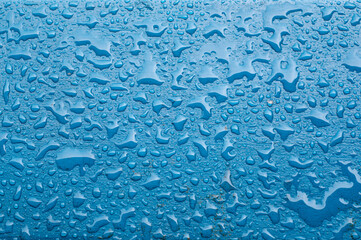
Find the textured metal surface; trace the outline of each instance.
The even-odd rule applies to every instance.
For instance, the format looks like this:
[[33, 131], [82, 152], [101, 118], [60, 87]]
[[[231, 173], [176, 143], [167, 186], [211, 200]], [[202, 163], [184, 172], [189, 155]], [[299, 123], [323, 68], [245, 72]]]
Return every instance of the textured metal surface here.
[[68, 2], [4, 1], [0, 3], [0, 156], [0, 239], [205, 239], [360, 239], [361, 180], [360, 171], [360, 81], [361, 61], [360, 34], [360, 4], [348, 2], [294, 3], [275, 2], [271, 3], [220, 1], [176, 1], [172, 1]]

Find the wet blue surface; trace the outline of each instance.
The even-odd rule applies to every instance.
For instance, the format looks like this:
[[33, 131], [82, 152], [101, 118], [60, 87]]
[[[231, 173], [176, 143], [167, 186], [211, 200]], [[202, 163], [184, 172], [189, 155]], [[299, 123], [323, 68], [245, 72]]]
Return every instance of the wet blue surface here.
[[361, 178], [360, 159], [360, 90], [361, 54], [360, 39], [361, 5], [353, 2], [259, 3], [222, 1], [163, 1], [82, 2], [78, 1], [41, 3], [34, 1], [0, 3], [0, 123], [0, 239], [278, 239], [360, 239]]

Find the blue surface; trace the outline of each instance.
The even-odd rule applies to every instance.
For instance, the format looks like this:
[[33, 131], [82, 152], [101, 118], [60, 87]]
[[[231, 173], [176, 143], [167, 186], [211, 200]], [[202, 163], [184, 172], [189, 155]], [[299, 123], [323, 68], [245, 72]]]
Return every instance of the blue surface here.
[[305, 4], [300, 0], [295, 3], [275, 2], [271, 3], [220, 1], [185, 1], [55, 2], [24, 1], [20, 3], [0, 2], [0, 125], [0, 239], [266, 239], [360, 239], [361, 178], [360, 161], [360, 75], [361, 69], [360, 4], [331, 1]]

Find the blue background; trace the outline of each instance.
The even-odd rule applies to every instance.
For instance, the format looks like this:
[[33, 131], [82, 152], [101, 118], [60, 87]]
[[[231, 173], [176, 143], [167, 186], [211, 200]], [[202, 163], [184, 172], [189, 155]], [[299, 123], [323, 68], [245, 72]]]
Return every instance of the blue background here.
[[360, 79], [361, 63], [360, 32], [360, 5], [349, 2], [308, 3], [208, 1], [190, 1], [50, 2], [24, 1], [20, 3], [8, 1], [0, 3], [0, 167], [0, 238], [47, 239], [281, 239], [360, 239], [361, 180], [360, 171]]

